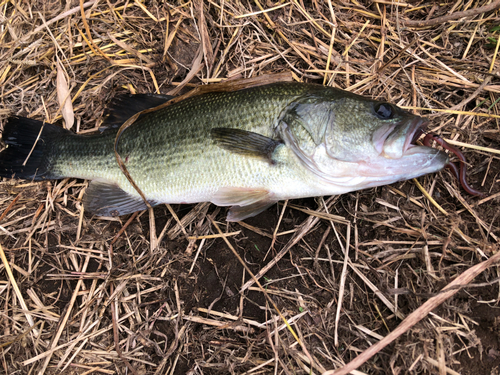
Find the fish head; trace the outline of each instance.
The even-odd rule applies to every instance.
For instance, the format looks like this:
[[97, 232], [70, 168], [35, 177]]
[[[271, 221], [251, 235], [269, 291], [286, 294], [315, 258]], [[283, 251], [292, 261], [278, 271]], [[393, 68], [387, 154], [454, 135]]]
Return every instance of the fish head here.
[[326, 88], [323, 94], [308, 95], [292, 103], [281, 119], [281, 136], [307, 168], [326, 182], [338, 186], [340, 191], [349, 191], [388, 184], [401, 180], [409, 179], [441, 170], [448, 162], [448, 154], [433, 148], [419, 145], [415, 142], [425, 130], [428, 124], [426, 119], [412, 114], [392, 104], [373, 100], [335, 89]]

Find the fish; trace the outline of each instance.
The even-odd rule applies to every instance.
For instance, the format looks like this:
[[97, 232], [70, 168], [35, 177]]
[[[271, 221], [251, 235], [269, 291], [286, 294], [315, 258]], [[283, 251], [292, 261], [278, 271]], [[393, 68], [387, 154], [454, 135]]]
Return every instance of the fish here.
[[[281, 200], [339, 194], [385, 185], [439, 171], [449, 164], [448, 154], [442, 150], [417, 143], [417, 139], [426, 131], [428, 120], [408, 112], [393, 104], [368, 98], [335, 88], [311, 83], [276, 82], [234, 91], [209, 92], [187, 98], [170, 105], [164, 105], [173, 97], [157, 95], [132, 95], [116, 100], [108, 117], [109, 126], [104, 132], [88, 135], [79, 135], [56, 125], [24, 117], [12, 117], [7, 120], [2, 133], [5, 149], [0, 152], [0, 177], [39, 181], [73, 177], [90, 181], [82, 200], [85, 211], [97, 216], [120, 216], [146, 209], [148, 205], [210, 202], [219, 206], [230, 206], [226, 221], [240, 221], [256, 215]], [[123, 122], [135, 114], [137, 118], [127, 127], [118, 129]], [[115, 146], [128, 176], [122, 171], [115, 155]]]

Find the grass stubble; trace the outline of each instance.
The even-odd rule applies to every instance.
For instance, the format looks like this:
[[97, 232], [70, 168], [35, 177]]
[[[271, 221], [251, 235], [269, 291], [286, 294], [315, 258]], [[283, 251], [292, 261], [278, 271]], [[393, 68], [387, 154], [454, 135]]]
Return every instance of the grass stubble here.
[[447, 171], [415, 180], [341, 196], [285, 202], [257, 217], [240, 223], [224, 222], [225, 210], [208, 204], [162, 206], [122, 218], [97, 219], [84, 214], [81, 202], [87, 182], [73, 179], [46, 182], [0, 181], [0, 363], [5, 374], [25, 373], [114, 374], [309, 373], [313, 374], [490, 373], [500, 366], [497, 259], [499, 228], [499, 73], [496, 55], [500, 47], [498, 1], [417, 2], [389, 1], [238, 1], [151, 2], [120, 1], [56, 2], [5, 1], [0, 4], [0, 49], [1, 119], [20, 114], [49, 122], [62, 121], [64, 126], [82, 134], [97, 130], [109, 99], [121, 92], [183, 94], [198, 86], [279, 73], [293, 80], [322, 83], [375, 98], [383, 98], [431, 119], [431, 129], [467, 154], [469, 180], [488, 195], [484, 200], [465, 196]]

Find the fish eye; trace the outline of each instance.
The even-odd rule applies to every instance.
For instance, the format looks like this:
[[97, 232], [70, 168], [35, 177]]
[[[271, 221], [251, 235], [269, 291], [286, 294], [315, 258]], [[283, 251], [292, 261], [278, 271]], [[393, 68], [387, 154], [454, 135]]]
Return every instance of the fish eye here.
[[377, 103], [374, 108], [375, 110], [376, 115], [381, 119], [385, 120], [393, 118], [394, 112], [393, 108], [390, 104], [386, 103]]

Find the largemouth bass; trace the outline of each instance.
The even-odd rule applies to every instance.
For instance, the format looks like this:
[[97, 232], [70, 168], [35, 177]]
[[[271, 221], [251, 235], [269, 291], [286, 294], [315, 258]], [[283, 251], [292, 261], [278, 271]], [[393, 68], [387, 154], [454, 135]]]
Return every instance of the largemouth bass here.
[[[152, 206], [162, 203], [192, 203], [208, 201], [220, 206], [232, 206], [227, 217], [227, 221], [239, 221], [257, 214], [279, 200], [339, 194], [409, 179], [441, 170], [449, 161], [446, 153], [430, 147], [417, 145], [416, 140], [426, 127], [427, 121], [388, 103], [373, 100], [334, 88], [311, 84], [282, 82], [230, 92], [212, 92], [193, 97], [142, 115], [120, 135], [117, 149], [131, 177]], [[114, 128], [95, 135], [77, 135], [56, 125], [14, 116], [7, 121], [2, 135], [7, 148], [0, 153], [0, 176], [21, 178], [30, 180], [57, 179], [73, 177], [91, 180], [83, 201], [85, 210], [99, 216], [118, 216], [145, 209], [145, 202], [120, 169], [114, 153], [114, 144], [118, 129]], [[151, 105], [143, 95], [141, 109], [155, 106], [168, 99], [155, 97]], [[124, 101], [121, 108], [128, 114], [132, 102]]]

